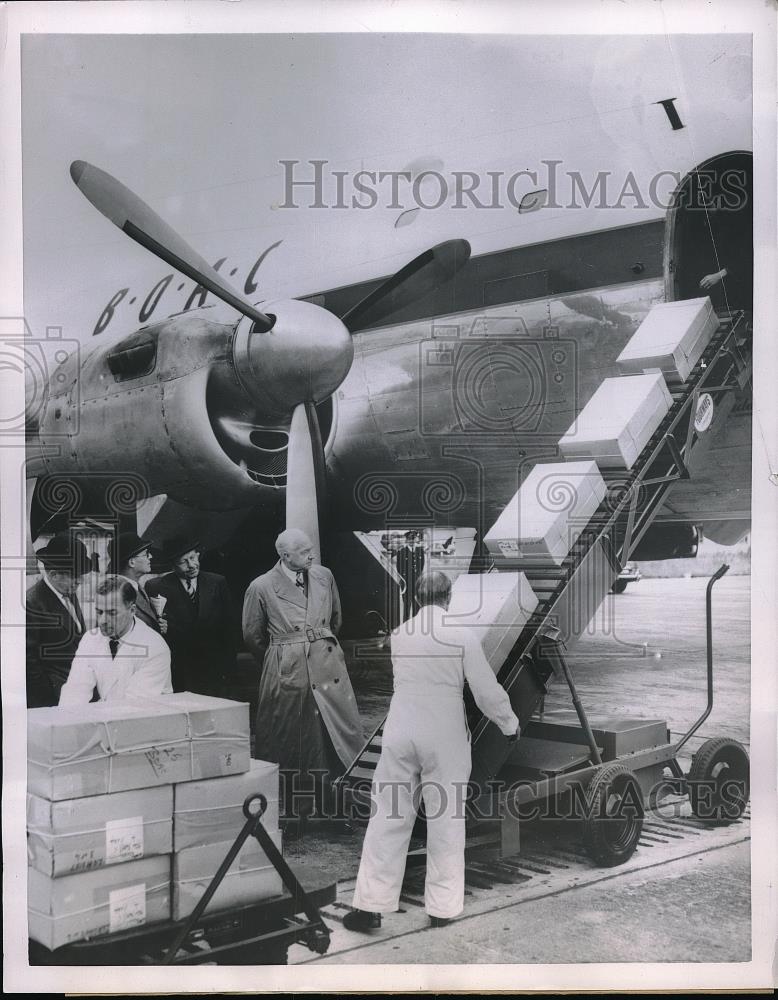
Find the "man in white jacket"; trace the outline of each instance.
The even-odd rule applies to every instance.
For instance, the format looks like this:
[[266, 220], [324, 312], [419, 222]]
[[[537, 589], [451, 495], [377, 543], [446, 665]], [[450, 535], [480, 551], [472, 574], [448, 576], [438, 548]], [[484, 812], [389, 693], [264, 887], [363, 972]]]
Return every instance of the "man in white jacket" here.
[[463, 687], [466, 680], [479, 709], [510, 739], [518, 739], [519, 721], [485, 657], [478, 638], [462, 626], [445, 621], [452, 585], [446, 574], [436, 571], [421, 580], [416, 591], [421, 610], [391, 635], [394, 691], [383, 733], [382, 752], [373, 780], [371, 816], [365, 838], [353, 902], [355, 909], [343, 919], [346, 929], [365, 931], [380, 926], [382, 912], [397, 911], [409, 843], [420, 798], [424, 801], [427, 820], [427, 867], [424, 905], [434, 927], [442, 925], [463, 911], [464, 898], [465, 794], [471, 768], [471, 751], [463, 698]]
[[161, 635], [135, 617], [136, 590], [132, 582], [121, 576], [108, 576], [97, 586], [95, 608], [97, 627], [83, 636], [75, 654], [68, 678], [60, 693], [59, 703], [60, 707], [88, 704], [96, 691], [99, 701], [120, 701], [130, 696], [153, 696], [172, 693], [169, 648]]

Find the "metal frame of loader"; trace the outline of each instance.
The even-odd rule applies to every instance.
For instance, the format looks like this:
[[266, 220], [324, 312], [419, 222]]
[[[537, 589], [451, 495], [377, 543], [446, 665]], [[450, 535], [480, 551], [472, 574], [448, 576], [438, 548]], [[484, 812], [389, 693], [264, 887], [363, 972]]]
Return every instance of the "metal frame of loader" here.
[[[708, 707], [681, 740], [671, 743], [665, 726], [665, 740], [604, 762], [564, 654], [565, 643], [582, 635], [676, 482], [691, 478], [688, 465], [699, 436], [694, 426], [698, 400], [703, 391], [719, 398], [748, 385], [751, 377], [751, 342], [745, 314], [741, 311], [720, 317], [719, 328], [684, 384], [671, 388], [673, 405], [629, 472], [603, 471], [608, 493], [560, 567], [531, 569], [521, 566], [540, 601], [497, 675], [510, 697], [522, 727], [522, 739], [515, 746], [508, 743], [498, 729], [468, 704], [472, 742], [472, 785], [482, 792], [471, 804], [471, 813], [492, 818], [475, 824], [470, 843], [481, 844], [497, 838], [500, 856], [519, 850], [519, 813], [524, 805], [558, 797], [574, 788], [585, 789], [584, 841], [591, 856], [600, 864], [611, 865], [626, 861], [636, 847], [642, 826], [643, 791], [638, 776], [655, 776], [668, 766], [679, 787], [689, 792], [695, 814], [702, 815], [704, 803], [693, 789], [708, 787], [710, 819], [734, 819], [744, 811], [748, 796], [748, 759], [745, 749], [734, 740], [708, 740], [695, 755], [689, 775], [684, 776], [677, 754], [708, 716], [713, 702], [711, 588], [728, 568], [723, 566], [709, 582], [707, 594], [708, 662]], [[536, 761], [537, 781], [525, 781], [517, 787], [503, 791], [510, 778], [509, 759], [527, 748], [532, 719], [554, 677], [566, 680], [580, 726], [571, 731], [570, 745], [583, 744], [558, 760]], [[364, 807], [381, 749], [382, 722], [339, 782], [341, 794]], [[727, 782], [744, 785], [744, 793], [730, 804], [720, 801]], [[640, 790], [640, 806], [624, 817], [624, 803], [636, 801], [636, 790]]]
[[[331, 876], [318, 870], [306, 873], [305, 884], [301, 883], [284, 859], [261, 820], [267, 806], [265, 796], [257, 794], [246, 797], [243, 808], [246, 821], [192, 913], [185, 920], [160, 922], [67, 945], [51, 951], [35, 942], [30, 941], [30, 964], [36, 965], [189, 965], [209, 963], [239, 965], [286, 965], [288, 946], [300, 942], [317, 954], [325, 954], [330, 945], [330, 930], [322, 919], [319, 908], [334, 901], [338, 884]], [[253, 903], [205, 913], [206, 908], [247, 839], [255, 838], [281, 877], [286, 891], [282, 894]]]

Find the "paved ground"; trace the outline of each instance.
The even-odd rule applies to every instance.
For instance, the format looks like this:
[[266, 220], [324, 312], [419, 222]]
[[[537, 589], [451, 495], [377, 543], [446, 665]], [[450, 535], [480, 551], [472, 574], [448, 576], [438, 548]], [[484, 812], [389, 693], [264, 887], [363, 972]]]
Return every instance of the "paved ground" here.
[[[455, 964], [635, 962], [741, 962], [750, 960], [750, 918], [747, 888], [750, 879], [749, 841], [741, 841], [707, 851], [657, 863], [652, 867], [624, 872], [600, 871], [599, 880], [584, 885], [551, 888], [536, 898], [511, 902], [503, 891], [494, 893], [491, 908], [466, 907], [465, 916], [443, 929], [428, 929], [425, 921], [413, 920], [417, 926], [402, 930], [409, 921], [404, 913], [386, 919], [394, 932], [377, 941], [338, 929], [333, 937], [334, 950], [315, 964], [393, 964], [398, 963]], [[295, 948], [292, 960], [307, 961], [311, 953]]]

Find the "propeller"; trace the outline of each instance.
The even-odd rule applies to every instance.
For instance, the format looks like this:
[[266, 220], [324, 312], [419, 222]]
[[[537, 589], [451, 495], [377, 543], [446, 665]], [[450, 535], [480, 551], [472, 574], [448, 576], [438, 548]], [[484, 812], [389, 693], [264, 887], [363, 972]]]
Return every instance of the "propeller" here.
[[425, 251], [385, 281], [342, 316], [341, 320], [352, 333], [373, 325], [385, 317], [420, 299], [450, 279], [468, 261], [470, 254], [470, 244], [464, 239], [445, 241]]
[[[326, 463], [316, 407], [308, 401], [299, 404], [294, 410], [290, 427], [287, 459], [286, 526], [301, 529], [310, 538], [318, 559], [321, 551], [321, 525], [326, 522]], [[427, 250], [382, 283], [341, 317], [342, 322], [352, 334], [371, 325], [380, 319], [421, 298], [453, 276], [469, 258], [471, 245], [465, 240], [450, 240]]]
[[274, 320], [257, 309], [246, 300], [171, 227], [160, 218], [146, 203], [110, 174], [84, 161], [78, 160], [72, 163], [70, 169], [71, 177], [81, 192], [103, 215], [134, 240], [175, 268], [254, 321], [260, 333], [272, 329]]
[[315, 405], [309, 402], [297, 404], [292, 416], [287, 454], [286, 527], [301, 529], [312, 542], [317, 562], [321, 554], [321, 525], [326, 523], [326, 471], [324, 450]]
[[[233, 346], [234, 368], [241, 383], [260, 408], [273, 401], [281, 418], [293, 406], [287, 453], [286, 525], [306, 532], [318, 554], [326, 505], [326, 469], [324, 448], [315, 403], [331, 395], [347, 375], [354, 354], [350, 336], [423, 297], [451, 278], [469, 260], [470, 246], [466, 240], [450, 240], [425, 251], [375, 289], [340, 318], [311, 303], [294, 300], [273, 305], [274, 313], [266, 314], [253, 307], [138, 196], [105, 171], [78, 159], [71, 164], [70, 175], [81, 192], [104, 216], [134, 240], [253, 321], [249, 331], [238, 326]], [[228, 420], [221, 430], [237, 445], [251, 435], [242, 423]]]

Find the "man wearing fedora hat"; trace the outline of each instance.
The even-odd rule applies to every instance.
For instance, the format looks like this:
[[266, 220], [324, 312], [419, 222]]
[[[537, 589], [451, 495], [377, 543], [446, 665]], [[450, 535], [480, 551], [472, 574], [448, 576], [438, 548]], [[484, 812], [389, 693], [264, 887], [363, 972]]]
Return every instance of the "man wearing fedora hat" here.
[[[164, 634], [167, 630], [167, 622], [164, 617], [160, 618], [142, 583], [143, 578], [151, 573], [151, 565], [150, 542], [143, 541], [135, 532], [123, 532], [109, 542], [108, 549], [111, 573], [121, 575], [131, 580], [137, 588], [135, 617], [156, 631]], [[157, 597], [153, 599], [158, 607], [164, 607], [164, 601]]]
[[200, 545], [193, 538], [179, 537], [168, 540], [163, 547], [163, 558], [173, 568], [171, 572], [148, 582], [146, 590], [152, 602], [158, 597], [166, 598], [164, 613], [167, 623], [166, 638], [171, 650], [173, 685], [175, 691], [190, 691], [207, 695], [223, 696], [225, 683], [229, 683], [235, 669], [237, 641], [237, 617], [234, 613], [226, 580], [220, 575], [201, 571], [199, 559]]
[[92, 562], [83, 543], [69, 533], [63, 532], [53, 536], [45, 546], [37, 550], [36, 556], [43, 567], [41, 579], [26, 592], [26, 663], [27, 703], [30, 708], [58, 705], [60, 691], [68, 677], [77, 647], [85, 631], [85, 622], [76, 591], [81, 578], [93, 570]]

